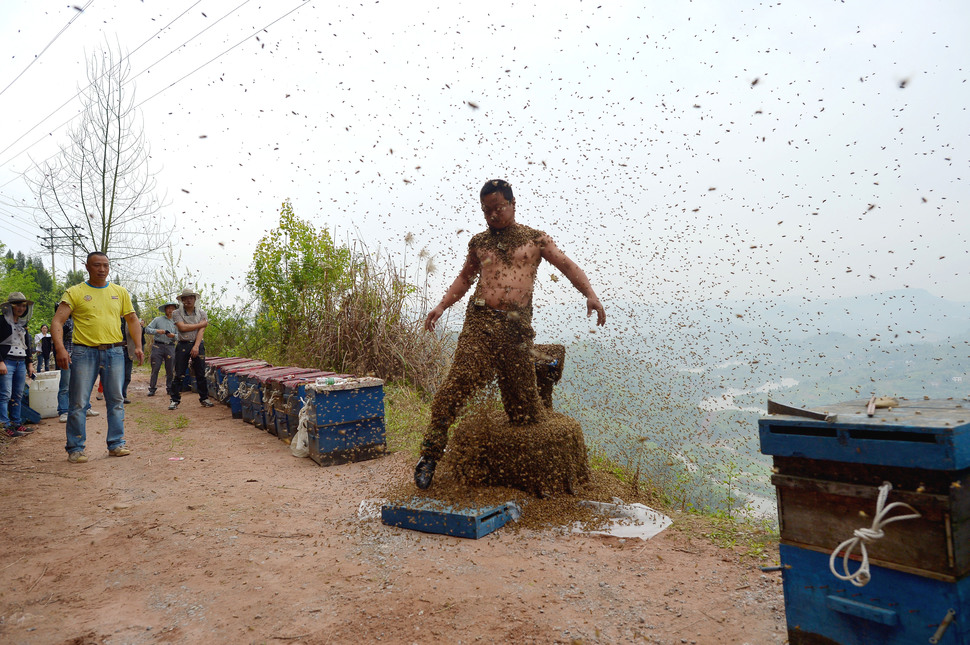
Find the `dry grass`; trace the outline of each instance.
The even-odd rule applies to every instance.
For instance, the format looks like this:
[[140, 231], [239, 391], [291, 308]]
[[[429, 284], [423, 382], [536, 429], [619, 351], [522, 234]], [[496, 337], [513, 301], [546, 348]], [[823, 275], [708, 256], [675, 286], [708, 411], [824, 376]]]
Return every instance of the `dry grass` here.
[[338, 302], [323, 300], [304, 307], [304, 319], [290, 321], [292, 338], [300, 338], [302, 342], [290, 344], [283, 359], [293, 364], [320, 367], [344, 373], [376, 376], [390, 382], [406, 383], [423, 393], [433, 392], [444, 377], [451, 350], [449, 337], [427, 332], [423, 328], [426, 307], [418, 288], [407, 281], [405, 276], [388, 261], [355, 248], [351, 274], [352, 286]]

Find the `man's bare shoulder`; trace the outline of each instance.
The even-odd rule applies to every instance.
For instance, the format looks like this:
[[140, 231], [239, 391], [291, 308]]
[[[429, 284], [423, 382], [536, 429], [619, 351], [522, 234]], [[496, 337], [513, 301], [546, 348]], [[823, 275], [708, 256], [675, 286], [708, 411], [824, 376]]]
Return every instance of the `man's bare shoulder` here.
[[530, 242], [540, 244], [544, 243], [550, 239], [545, 232], [525, 225], [517, 223], [499, 231], [488, 229], [473, 236], [469, 243], [469, 249], [478, 249], [496, 247], [500, 249], [505, 248], [516, 248]]

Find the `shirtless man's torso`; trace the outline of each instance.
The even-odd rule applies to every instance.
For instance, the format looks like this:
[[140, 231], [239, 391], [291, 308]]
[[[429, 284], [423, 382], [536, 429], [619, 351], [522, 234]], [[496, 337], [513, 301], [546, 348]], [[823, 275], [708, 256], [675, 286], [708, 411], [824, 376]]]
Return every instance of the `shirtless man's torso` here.
[[[497, 375], [506, 412], [513, 423], [533, 422], [542, 412], [536, 387], [533, 357], [529, 353], [533, 334], [530, 326], [533, 292], [539, 264], [544, 259], [557, 268], [587, 300], [587, 316], [597, 313], [597, 325], [605, 325], [605, 311], [582, 269], [562, 252], [547, 234], [515, 222], [515, 203], [511, 187], [504, 180], [491, 180], [484, 185], [480, 196], [482, 209], [489, 229], [473, 237], [461, 271], [438, 305], [428, 313], [424, 326], [431, 332], [446, 309], [461, 300], [474, 283], [478, 281], [465, 322], [466, 332], [477, 307], [479, 313], [501, 318], [492, 320], [520, 321], [518, 312], [529, 311], [517, 329], [526, 342], [516, 343], [514, 350], [499, 343], [485, 351], [464, 340], [465, 330], [460, 338], [454, 361], [445, 382], [436, 394], [431, 407], [432, 417], [422, 445], [422, 456], [415, 469], [415, 484], [423, 490], [430, 486], [437, 463], [444, 451], [449, 427], [474, 389], [482, 386]], [[505, 351], [498, 363], [489, 363], [488, 370], [482, 367], [483, 354]]]

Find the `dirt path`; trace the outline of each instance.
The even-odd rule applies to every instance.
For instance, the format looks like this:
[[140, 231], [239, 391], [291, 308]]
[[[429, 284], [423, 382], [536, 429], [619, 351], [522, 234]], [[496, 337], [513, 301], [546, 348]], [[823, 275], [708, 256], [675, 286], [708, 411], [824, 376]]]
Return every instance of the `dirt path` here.
[[131, 457], [109, 458], [104, 444], [105, 414], [88, 421], [88, 464], [68, 464], [64, 450], [64, 426], [55, 419], [45, 419], [33, 435], [8, 443], [0, 461], [3, 548], [0, 554], [0, 641], [7, 643], [466, 643], [746, 643], [760, 645], [786, 642], [780, 578], [682, 531], [669, 529], [648, 542], [504, 529], [477, 541], [411, 532], [358, 518], [359, 503], [378, 494], [391, 478], [409, 479], [412, 462], [400, 453], [373, 461], [327, 468], [291, 456], [288, 447], [269, 434], [232, 418], [226, 406], [205, 409], [188, 393], [178, 411], [169, 413], [165, 397], [147, 398], [146, 375], [136, 373], [125, 425]]

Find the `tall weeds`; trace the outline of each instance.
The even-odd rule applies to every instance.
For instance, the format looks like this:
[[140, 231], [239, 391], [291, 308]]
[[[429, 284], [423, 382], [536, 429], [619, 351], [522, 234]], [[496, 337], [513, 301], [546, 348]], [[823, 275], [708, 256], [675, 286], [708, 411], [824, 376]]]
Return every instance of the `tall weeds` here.
[[290, 343], [284, 350], [285, 357], [290, 363], [325, 367], [334, 371], [376, 376], [390, 381], [405, 382], [424, 392], [434, 391], [444, 375], [451, 342], [447, 336], [426, 332], [422, 327], [428, 307], [421, 289], [408, 281], [404, 270], [397, 269], [388, 257], [370, 253], [360, 241], [353, 245], [349, 276], [350, 288], [336, 300], [319, 299], [315, 302], [307, 302], [303, 320], [288, 320], [291, 326]]

